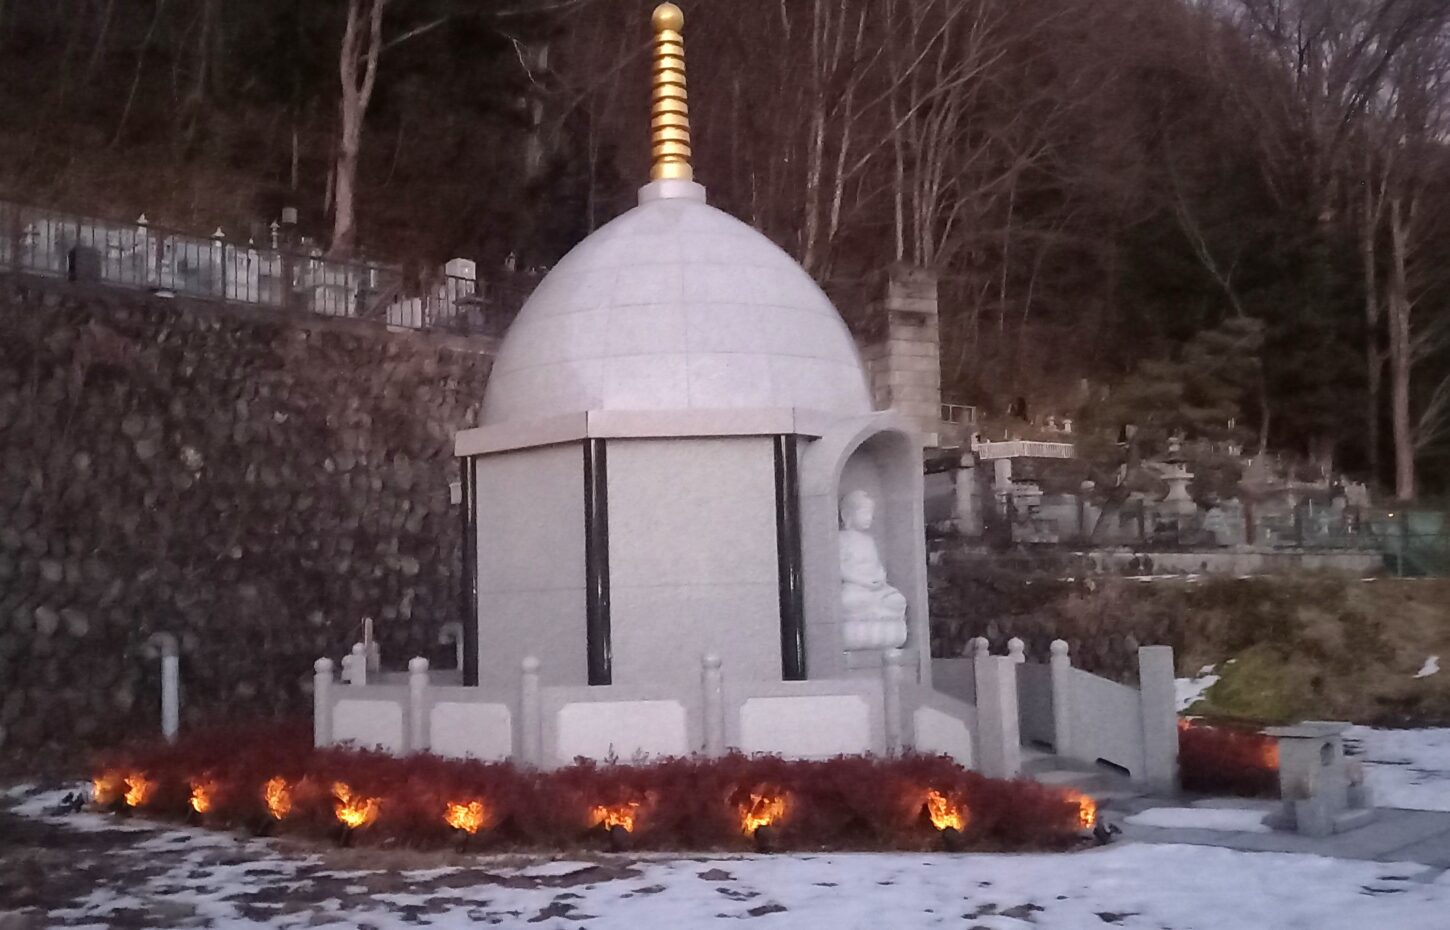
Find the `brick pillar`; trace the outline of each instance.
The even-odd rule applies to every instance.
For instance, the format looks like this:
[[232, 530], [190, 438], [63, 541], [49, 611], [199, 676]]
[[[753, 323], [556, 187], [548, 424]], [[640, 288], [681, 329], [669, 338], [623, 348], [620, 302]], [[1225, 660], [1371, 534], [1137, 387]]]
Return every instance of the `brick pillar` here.
[[862, 350], [876, 407], [899, 412], [920, 432], [928, 446], [939, 446], [941, 427], [941, 384], [937, 278], [932, 272], [897, 264], [888, 268], [883, 274], [868, 311], [868, 329], [862, 340]]

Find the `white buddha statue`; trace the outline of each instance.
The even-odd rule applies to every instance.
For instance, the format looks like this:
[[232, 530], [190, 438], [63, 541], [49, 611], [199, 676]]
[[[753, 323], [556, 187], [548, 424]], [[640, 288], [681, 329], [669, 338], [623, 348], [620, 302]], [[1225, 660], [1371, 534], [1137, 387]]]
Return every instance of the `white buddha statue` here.
[[843, 633], [846, 650], [857, 650], [898, 648], [905, 644], [908, 628], [905, 620], [906, 598], [887, 583], [886, 572], [870, 530], [876, 504], [864, 490], [853, 490], [842, 498], [840, 507], [841, 529], [839, 536], [842, 583]]

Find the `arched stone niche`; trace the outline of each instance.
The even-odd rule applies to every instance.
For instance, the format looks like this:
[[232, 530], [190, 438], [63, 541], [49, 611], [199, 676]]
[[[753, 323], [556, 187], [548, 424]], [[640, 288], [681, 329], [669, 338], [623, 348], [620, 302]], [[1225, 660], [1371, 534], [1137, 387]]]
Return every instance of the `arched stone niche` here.
[[846, 653], [842, 635], [839, 511], [841, 497], [853, 490], [865, 490], [877, 504], [872, 532], [887, 573], [888, 583], [907, 599], [908, 640], [904, 648], [912, 659], [908, 666], [922, 684], [930, 685], [929, 615], [926, 588], [922, 456], [921, 442], [911, 429], [894, 414], [883, 413], [838, 424], [804, 449], [801, 465], [802, 540], [805, 599], [807, 676], [812, 679], [876, 673], [883, 653], [875, 650]]

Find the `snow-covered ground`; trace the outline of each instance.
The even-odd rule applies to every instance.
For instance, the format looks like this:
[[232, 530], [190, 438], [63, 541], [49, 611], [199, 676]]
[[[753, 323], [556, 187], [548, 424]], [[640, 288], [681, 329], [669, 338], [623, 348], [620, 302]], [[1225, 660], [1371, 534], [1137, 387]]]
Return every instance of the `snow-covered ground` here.
[[[1432, 728], [1393, 730], [1354, 726], [1346, 733], [1348, 749], [1362, 758], [1377, 805], [1420, 810], [1450, 811], [1450, 728]], [[1445, 925], [1450, 928], [1450, 918]]]
[[58, 862], [74, 871], [69, 899], [49, 911], [50, 922], [71, 927], [202, 926], [231, 930], [246, 928], [441, 928], [487, 926], [618, 930], [739, 926], [834, 930], [954, 927], [994, 930], [1078, 930], [1104, 926], [1177, 930], [1357, 930], [1367, 927], [1421, 930], [1450, 926], [1450, 875], [1417, 865], [1346, 861], [1302, 855], [1239, 852], [1209, 847], [1129, 845], [1057, 855], [834, 854], [676, 858], [613, 856], [577, 862], [529, 862], [484, 857], [436, 856], [411, 871], [405, 862], [422, 854], [395, 854], [392, 868], [378, 868], [377, 852], [291, 852], [283, 843], [160, 825], [113, 836], [104, 831], [116, 821], [100, 814], [46, 815], [57, 793], [25, 799], [17, 809], [38, 827], [106, 847], [67, 847]]

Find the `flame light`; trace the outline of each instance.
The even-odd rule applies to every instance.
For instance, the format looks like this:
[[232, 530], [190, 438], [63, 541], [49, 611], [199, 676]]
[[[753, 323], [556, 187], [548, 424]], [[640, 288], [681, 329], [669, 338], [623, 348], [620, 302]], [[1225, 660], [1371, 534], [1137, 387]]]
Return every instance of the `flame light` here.
[[198, 815], [206, 814], [213, 806], [217, 787], [215, 782], [207, 781], [195, 782], [191, 782], [191, 795], [189, 801], [191, 809]]
[[351, 831], [366, 827], [376, 820], [380, 811], [381, 801], [376, 798], [367, 798], [354, 794], [352, 790], [345, 782], [335, 782], [332, 787], [332, 792], [337, 801], [334, 807], [337, 819]]
[[969, 819], [967, 812], [963, 807], [933, 788], [927, 792], [925, 803], [928, 816], [933, 826], [940, 831], [948, 829], [960, 831], [964, 829]]
[[1067, 799], [1076, 802], [1078, 809], [1077, 820], [1079, 829], [1093, 829], [1097, 821], [1097, 805], [1095, 800], [1089, 796], [1077, 793], [1070, 793]]
[[124, 780], [126, 787], [124, 798], [126, 805], [133, 808], [139, 807], [147, 803], [155, 787], [155, 782], [146, 778], [143, 773], [133, 773], [126, 776]]
[[291, 788], [283, 778], [279, 776], [271, 779], [265, 784], [262, 793], [263, 799], [271, 816], [278, 821], [282, 820], [290, 813], [293, 803]]
[[638, 810], [641, 805], [640, 801], [634, 800], [609, 806], [598, 805], [591, 808], [591, 819], [595, 825], [611, 831], [614, 827], [620, 827], [632, 833], [634, 829]]
[[784, 817], [786, 809], [786, 798], [780, 794], [765, 792], [751, 792], [747, 800], [739, 805], [742, 831], [747, 836], [754, 835], [758, 829], [770, 826]]
[[476, 834], [483, 826], [487, 819], [487, 810], [482, 801], [474, 799], [466, 803], [447, 802], [444, 818], [445, 822], [451, 827], [470, 835]]
[[100, 807], [109, 807], [116, 803], [121, 797], [125, 782], [123, 776], [116, 772], [104, 772], [92, 780], [92, 795], [94, 803]]

